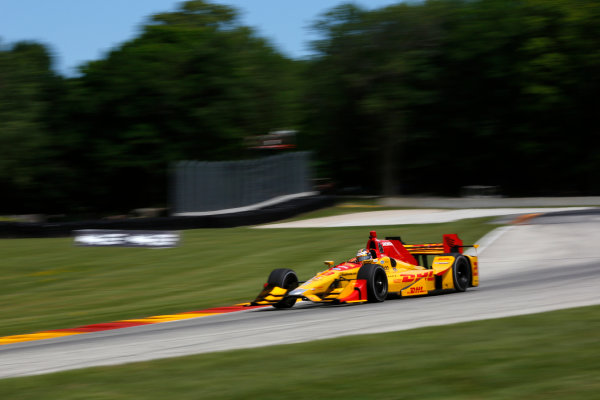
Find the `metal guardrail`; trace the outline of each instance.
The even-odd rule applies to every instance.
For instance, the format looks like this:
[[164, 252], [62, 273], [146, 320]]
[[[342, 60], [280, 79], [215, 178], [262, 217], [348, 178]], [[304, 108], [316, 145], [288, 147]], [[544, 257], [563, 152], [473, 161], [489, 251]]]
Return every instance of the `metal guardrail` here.
[[173, 167], [173, 178], [171, 206], [173, 215], [197, 212], [206, 212], [239, 208], [267, 201], [274, 198], [311, 191], [309, 167], [310, 152], [293, 152], [259, 159], [236, 161], [205, 162], [199, 161], [179, 161]]

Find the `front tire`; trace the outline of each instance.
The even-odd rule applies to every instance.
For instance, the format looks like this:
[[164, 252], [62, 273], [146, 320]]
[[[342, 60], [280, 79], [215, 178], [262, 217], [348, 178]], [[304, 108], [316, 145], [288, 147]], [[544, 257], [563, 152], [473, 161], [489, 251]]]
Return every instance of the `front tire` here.
[[360, 269], [357, 275], [357, 279], [363, 279], [367, 281], [367, 302], [383, 302], [387, 296], [388, 292], [388, 281], [386, 272], [382, 267], [376, 264], [364, 264]]
[[453, 267], [453, 278], [454, 286], [457, 292], [462, 292], [466, 291], [470, 283], [471, 279], [471, 268], [470, 264], [468, 260], [465, 256], [460, 255], [456, 257]]
[[[298, 278], [296, 274], [293, 270], [289, 269], [275, 269], [270, 274], [267, 282], [269, 285], [276, 286], [286, 289], [288, 293], [292, 290], [298, 287]], [[296, 303], [297, 299], [293, 297], [286, 297], [277, 303], [273, 304], [273, 307], [278, 308], [290, 308]]]

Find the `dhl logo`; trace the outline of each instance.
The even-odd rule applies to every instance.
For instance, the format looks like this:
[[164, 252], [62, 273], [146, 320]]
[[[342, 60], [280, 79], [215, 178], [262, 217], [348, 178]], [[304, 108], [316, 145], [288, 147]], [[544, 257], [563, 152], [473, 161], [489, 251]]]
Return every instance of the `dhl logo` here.
[[395, 283], [404, 282], [412, 282], [418, 279], [425, 278], [427, 278], [427, 280], [433, 280], [434, 278], [434, 272], [432, 271], [427, 271], [421, 273], [413, 274], [401, 275], [402, 279], [398, 279], [394, 280]]
[[414, 287], [414, 286], [409, 288], [409, 293], [412, 294], [423, 294], [427, 293], [423, 286], [418, 286]]

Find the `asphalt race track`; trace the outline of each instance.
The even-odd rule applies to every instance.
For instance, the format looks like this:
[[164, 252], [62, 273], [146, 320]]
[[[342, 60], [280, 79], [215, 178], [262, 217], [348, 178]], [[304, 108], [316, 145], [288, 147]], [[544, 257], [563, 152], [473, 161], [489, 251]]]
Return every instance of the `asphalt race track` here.
[[43, 340], [0, 346], [0, 378], [40, 374], [92, 366], [107, 365], [217, 351], [299, 342], [357, 334], [383, 332], [524, 314], [596, 304], [600, 304], [600, 210], [592, 209], [565, 213], [547, 214], [529, 221], [525, 224], [507, 227], [482, 240], [480, 259], [481, 285], [466, 292], [427, 297], [390, 300], [383, 303], [345, 306], [324, 306], [302, 303], [289, 310], [276, 310], [271, 307], [248, 311]]

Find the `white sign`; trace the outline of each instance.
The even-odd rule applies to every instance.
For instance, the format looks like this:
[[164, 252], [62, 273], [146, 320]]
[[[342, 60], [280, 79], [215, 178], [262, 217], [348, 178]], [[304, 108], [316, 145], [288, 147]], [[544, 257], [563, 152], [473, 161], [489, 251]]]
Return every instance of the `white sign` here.
[[74, 239], [76, 245], [85, 246], [110, 246], [133, 247], [167, 248], [174, 247], [178, 245], [180, 238], [179, 232], [162, 231], [110, 230], [76, 230]]

